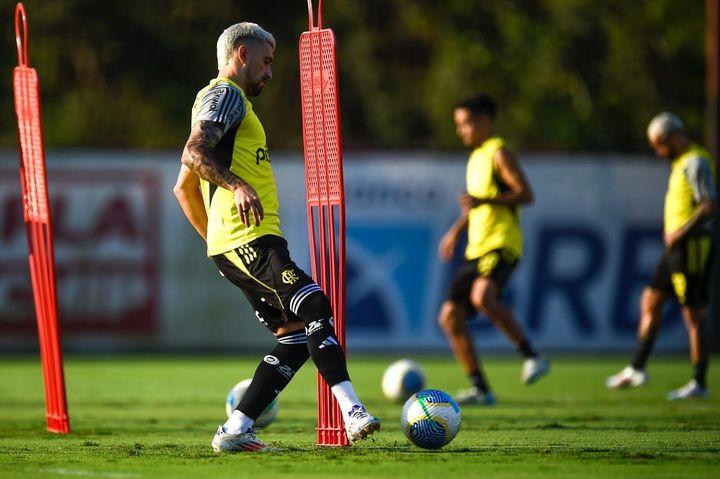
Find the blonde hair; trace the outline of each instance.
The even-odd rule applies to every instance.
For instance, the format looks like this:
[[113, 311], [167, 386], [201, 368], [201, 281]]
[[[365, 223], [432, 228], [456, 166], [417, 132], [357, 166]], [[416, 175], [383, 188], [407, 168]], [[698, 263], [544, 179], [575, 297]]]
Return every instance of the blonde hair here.
[[239, 46], [249, 41], [253, 41], [268, 42], [274, 50], [276, 46], [276, 41], [272, 34], [265, 30], [257, 24], [248, 22], [242, 22], [233, 25], [225, 29], [219, 37], [217, 43], [217, 50], [218, 70], [226, 65], [234, 52]]
[[666, 138], [671, 133], [675, 131], [683, 132], [684, 126], [679, 117], [669, 112], [662, 112], [653, 117], [647, 128], [647, 134], [648, 138]]

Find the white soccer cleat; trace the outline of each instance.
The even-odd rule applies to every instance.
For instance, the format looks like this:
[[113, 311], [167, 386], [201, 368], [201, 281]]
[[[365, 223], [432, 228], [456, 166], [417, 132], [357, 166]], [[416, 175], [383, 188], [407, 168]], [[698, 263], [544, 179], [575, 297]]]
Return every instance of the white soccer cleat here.
[[211, 444], [214, 451], [219, 452], [257, 452], [267, 450], [268, 448], [267, 444], [257, 439], [253, 430], [251, 429], [244, 433], [236, 434], [231, 434], [224, 431], [223, 426], [219, 426], [218, 430], [212, 440]]
[[549, 373], [550, 369], [550, 362], [545, 358], [543, 357], [527, 358], [523, 363], [521, 378], [521, 382], [527, 385], [533, 384], [543, 376]]
[[484, 393], [474, 386], [458, 391], [455, 397], [455, 401], [460, 405], [478, 405], [491, 406], [496, 403], [496, 398], [492, 392]]
[[630, 387], [638, 387], [647, 383], [649, 379], [648, 374], [643, 370], [636, 369], [631, 366], [627, 366], [617, 374], [611, 376], [606, 379], [606, 387], [609, 389], [620, 389]]
[[672, 391], [668, 393], [667, 398], [670, 401], [682, 400], [694, 398], [702, 399], [707, 398], [709, 394], [708, 389], [699, 385], [694, 378], [690, 382], [678, 389]]
[[380, 430], [381, 424], [379, 420], [368, 413], [363, 405], [355, 405], [346, 417], [345, 420], [345, 428], [348, 438], [352, 443], [366, 438], [375, 432]]

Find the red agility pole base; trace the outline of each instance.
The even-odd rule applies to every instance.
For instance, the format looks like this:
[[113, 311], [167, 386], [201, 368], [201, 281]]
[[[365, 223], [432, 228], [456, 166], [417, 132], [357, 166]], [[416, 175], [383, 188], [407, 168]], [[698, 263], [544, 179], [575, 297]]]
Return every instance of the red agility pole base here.
[[45, 390], [47, 429], [53, 433], [70, 433], [58, 322], [51, 218], [48, 197], [45, 155], [42, 132], [38, 77], [35, 69], [28, 66], [28, 31], [25, 10], [22, 3], [18, 3], [15, 12], [15, 27], [19, 66], [14, 69], [14, 95], [18, 132], [21, 188], [29, 254], [29, 263], [34, 296]]
[[[335, 41], [332, 30], [322, 28], [322, 0], [318, 4], [317, 26], [314, 25], [312, 1], [308, 0], [309, 30], [301, 34], [299, 48], [303, 131], [305, 163], [308, 227], [312, 276], [329, 297], [334, 311], [335, 331], [341, 347], [345, 348], [345, 259], [346, 255], [344, 190], [342, 160]], [[345, 432], [341, 411], [329, 387], [318, 373], [318, 446], [348, 446], [349, 442]]]

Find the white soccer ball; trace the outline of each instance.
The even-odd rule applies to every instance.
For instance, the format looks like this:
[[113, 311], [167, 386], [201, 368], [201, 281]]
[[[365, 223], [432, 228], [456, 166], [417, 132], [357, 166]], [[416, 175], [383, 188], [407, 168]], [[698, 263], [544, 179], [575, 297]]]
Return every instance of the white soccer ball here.
[[458, 432], [461, 424], [461, 415], [459, 407], [450, 395], [440, 390], [427, 389], [419, 392], [411, 396], [404, 405], [401, 418], [402, 428], [407, 438], [416, 446], [427, 449], [438, 449], [451, 442]]
[[[251, 383], [252, 379], [246, 379], [241, 381], [230, 390], [226, 399], [226, 412], [229, 418], [235, 409]], [[254, 427], [258, 428], [262, 428], [266, 427], [274, 421], [278, 414], [278, 401], [276, 397], [272, 402], [261, 414], [254, 423]]]
[[382, 391], [386, 398], [393, 401], [400, 402], [404, 401], [413, 394], [422, 390], [425, 386], [425, 376], [420, 366], [415, 362], [408, 359], [402, 359], [391, 364], [386, 370], [382, 378]]

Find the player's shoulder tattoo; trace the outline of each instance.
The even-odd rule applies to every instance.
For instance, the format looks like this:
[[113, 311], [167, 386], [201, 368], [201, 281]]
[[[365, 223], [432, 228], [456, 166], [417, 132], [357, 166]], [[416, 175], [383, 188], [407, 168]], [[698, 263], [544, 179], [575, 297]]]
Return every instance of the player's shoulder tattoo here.
[[196, 120], [192, 128], [188, 142], [189, 144], [193, 143], [201, 143], [205, 146], [212, 148], [218, 144], [225, 132], [224, 124], [218, 122], [205, 120]]

